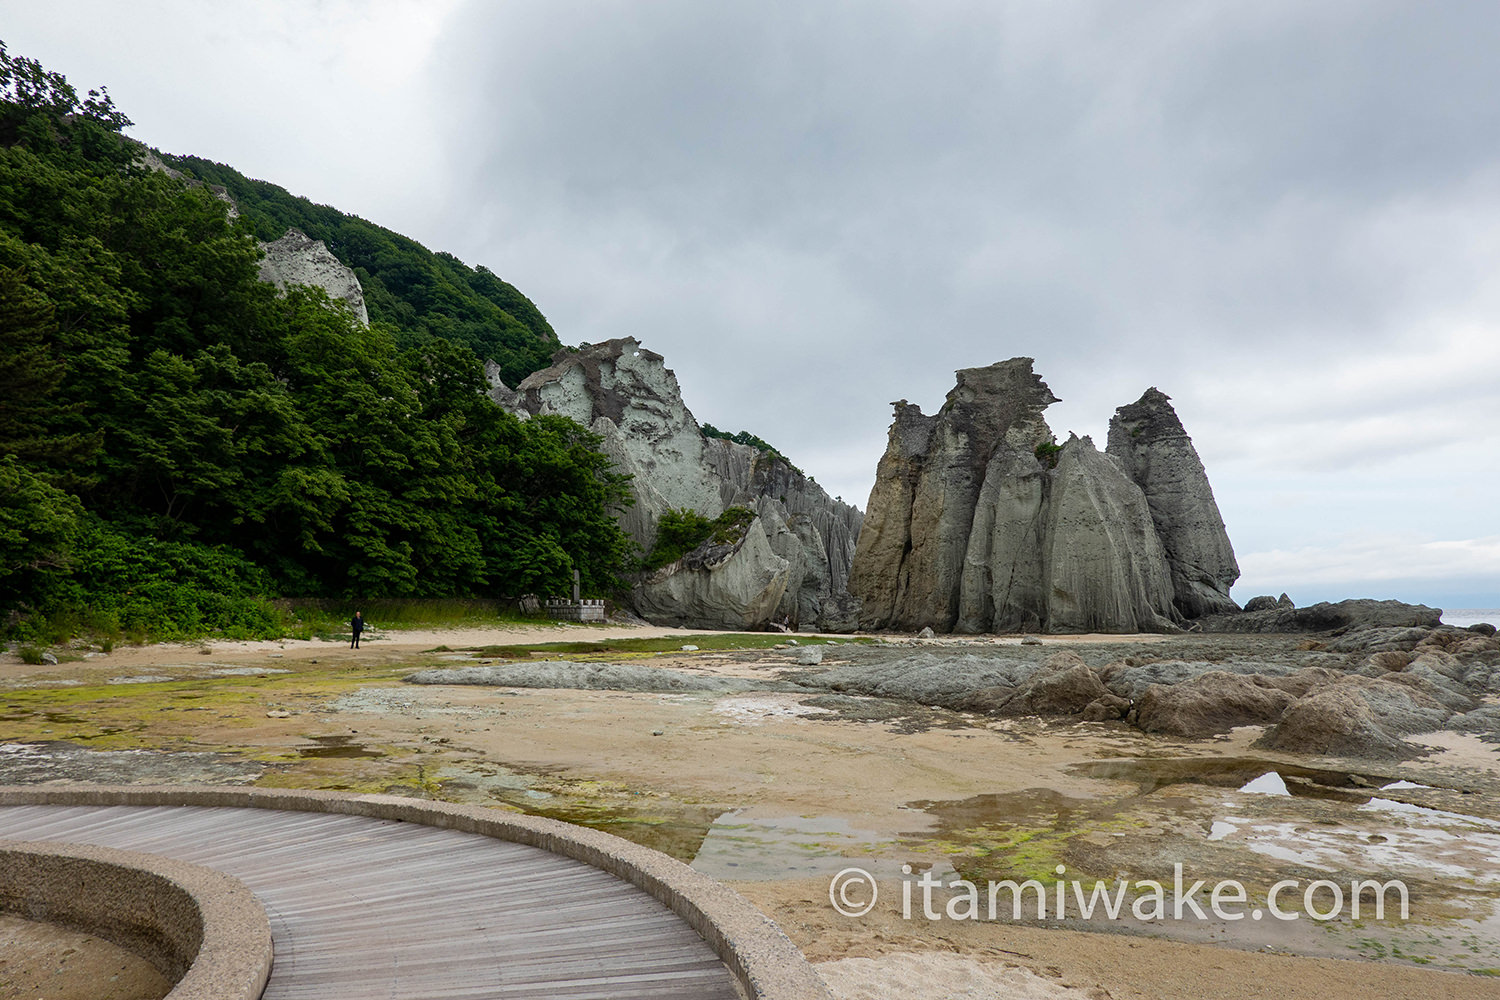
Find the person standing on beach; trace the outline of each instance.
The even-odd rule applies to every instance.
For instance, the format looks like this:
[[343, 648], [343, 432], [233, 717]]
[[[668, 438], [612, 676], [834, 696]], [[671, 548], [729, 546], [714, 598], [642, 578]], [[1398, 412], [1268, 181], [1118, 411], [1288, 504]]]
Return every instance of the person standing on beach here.
[[356, 611], [350, 622], [352, 636], [350, 649], [358, 649], [360, 640], [361, 633], [364, 627], [362, 616], [360, 611]]

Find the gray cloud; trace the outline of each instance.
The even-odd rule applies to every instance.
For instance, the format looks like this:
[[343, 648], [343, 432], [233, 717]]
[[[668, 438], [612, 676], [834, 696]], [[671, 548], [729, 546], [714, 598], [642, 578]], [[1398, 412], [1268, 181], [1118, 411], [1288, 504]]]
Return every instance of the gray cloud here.
[[[462, 202], [485, 192], [463, 241], [507, 265], [565, 334], [585, 340], [635, 334], [669, 358], [699, 418], [766, 436], [853, 500], [867, 491], [895, 397], [938, 406], [955, 369], [1030, 354], [1064, 401], [1048, 415], [1057, 430], [1101, 433], [1111, 411], [1154, 383], [1175, 396], [1217, 482], [1284, 481], [1284, 493], [1329, 497], [1340, 492], [1331, 477], [1432, 449], [1435, 434], [1494, 439], [1497, 417], [1488, 381], [1424, 371], [1418, 394], [1400, 378], [1359, 376], [1372, 360], [1399, 374], [1477, 324], [1494, 334], [1500, 185], [1496, 156], [1499, 66], [1486, 52], [1496, 18], [1481, 6], [1384, 4], [805, 5], [559, 4], [472, 5], [453, 21], [434, 66], [484, 66], [447, 113], [473, 169]], [[1369, 496], [1372, 526], [1394, 528], [1434, 493], [1414, 500]], [[1252, 545], [1290, 527], [1287, 516], [1241, 508]], [[1454, 538], [1488, 534], [1468, 510], [1455, 511]], [[1494, 458], [1466, 464], [1465, 474], [1500, 486]], [[1330, 512], [1314, 504], [1302, 514], [1313, 523]]]
[[[1027, 354], [1063, 400], [1047, 414], [1054, 429], [1101, 435], [1114, 408], [1155, 384], [1172, 396], [1209, 469], [1238, 549], [1266, 571], [1311, 574], [1318, 555], [1347, 551], [1346, 529], [1385, 540], [1391, 579], [1431, 579], [1443, 566], [1442, 541], [1492, 538], [1500, 469], [1500, 403], [1489, 374], [1500, 361], [1500, 63], [1490, 56], [1500, 16], [1484, 5], [1381, 2], [697, 4], [543, 0], [430, 7], [247, 8], [209, 18], [159, 1], [139, 10], [69, 1], [74, 17], [37, 4], [18, 22], [45, 41], [52, 24], [98, 24], [152, 46], [151, 68], [119, 57], [104, 70], [66, 64], [66, 50], [100, 53], [96, 32], [55, 27], [44, 57], [85, 81], [109, 82], [143, 126], [165, 115], [179, 136], [211, 107], [216, 148], [176, 147], [253, 167], [254, 171], [494, 269], [534, 298], [567, 342], [633, 335], [667, 357], [699, 419], [761, 434], [846, 499], [864, 502], [895, 398], [937, 408], [958, 369]], [[1500, 570], [1492, 547], [1478, 545], [1454, 563], [1466, 580], [1491, 580], [1490, 599], [1500, 605]]]

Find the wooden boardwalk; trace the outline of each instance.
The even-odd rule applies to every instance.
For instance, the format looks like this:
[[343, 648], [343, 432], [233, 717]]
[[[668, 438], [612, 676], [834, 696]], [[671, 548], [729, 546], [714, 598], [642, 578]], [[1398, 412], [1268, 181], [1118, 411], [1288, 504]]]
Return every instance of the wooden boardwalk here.
[[737, 1000], [741, 995], [729, 971], [697, 933], [653, 897], [597, 868], [544, 850], [475, 834], [360, 816], [250, 808], [16, 805], [0, 807], [0, 839], [68, 841], [168, 856], [232, 874], [251, 888], [269, 914], [276, 959], [264, 1000], [376, 1000], [468, 1000], [510, 998]]

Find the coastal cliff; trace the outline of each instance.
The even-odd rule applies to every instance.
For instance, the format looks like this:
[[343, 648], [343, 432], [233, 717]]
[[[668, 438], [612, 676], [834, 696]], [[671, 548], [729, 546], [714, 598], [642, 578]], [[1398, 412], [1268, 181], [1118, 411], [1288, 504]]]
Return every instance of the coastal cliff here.
[[1237, 610], [1227, 593], [1239, 570], [1201, 463], [1166, 396], [1152, 388], [1138, 402], [1117, 411], [1106, 453], [1076, 435], [1058, 446], [1041, 413], [1057, 399], [1024, 357], [982, 368], [962, 370], [940, 411], [929, 417], [904, 400], [898, 403], [851, 570], [849, 590], [861, 602], [860, 627], [971, 633], [1018, 631], [1079, 632], [1169, 631], [1199, 614]]
[[847, 605], [847, 581], [863, 516], [858, 509], [835, 499], [781, 456], [749, 445], [706, 436], [683, 402], [677, 380], [660, 355], [642, 348], [632, 337], [556, 352], [551, 366], [530, 375], [512, 390], [503, 383], [497, 367], [488, 367], [489, 397], [521, 417], [546, 413], [565, 415], [602, 436], [601, 448], [621, 473], [630, 474], [635, 504], [620, 515], [620, 526], [646, 551], [652, 550], [661, 518], [670, 511], [690, 511], [710, 519], [733, 507], [747, 508], [753, 515], [732, 545], [708, 543], [638, 580], [631, 594], [636, 610], [651, 621], [700, 627], [759, 628], [774, 622], [805, 628], [825, 627]]

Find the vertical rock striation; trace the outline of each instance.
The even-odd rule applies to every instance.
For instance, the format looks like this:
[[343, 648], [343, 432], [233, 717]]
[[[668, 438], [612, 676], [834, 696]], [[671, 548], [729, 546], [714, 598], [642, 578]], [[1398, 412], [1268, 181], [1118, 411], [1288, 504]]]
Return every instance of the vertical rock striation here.
[[[860, 627], [969, 632], [1126, 632], [1171, 630], [1184, 617], [1218, 606], [1204, 591], [1228, 601], [1222, 554], [1234, 560], [1201, 466], [1171, 408], [1149, 399], [1150, 424], [1133, 439], [1143, 451], [1126, 462], [1113, 452], [1100, 453], [1086, 436], [1057, 446], [1041, 414], [1057, 398], [1032, 370], [1032, 359], [1022, 358], [957, 373], [957, 384], [937, 414], [928, 417], [904, 400], [898, 403], [850, 574], [849, 592], [861, 602]], [[1179, 587], [1172, 553], [1182, 554], [1184, 582]], [[1167, 414], [1181, 441], [1169, 434]], [[1127, 439], [1135, 425], [1120, 424]]]
[[1202, 462], [1166, 395], [1152, 386], [1134, 403], [1119, 407], [1110, 423], [1106, 453], [1118, 459], [1145, 494], [1154, 524], [1166, 553], [1177, 609], [1187, 618], [1240, 611], [1228, 594], [1240, 571]]
[[700, 627], [755, 628], [780, 620], [799, 627], [818, 627], [825, 602], [847, 596], [847, 581], [862, 517], [858, 509], [838, 501], [784, 459], [744, 444], [704, 437], [696, 420], [683, 403], [677, 380], [660, 355], [644, 349], [632, 337], [557, 352], [550, 367], [531, 374], [512, 391], [498, 378], [498, 368], [487, 368], [490, 399], [521, 416], [548, 413], [566, 416], [602, 435], [602, 449], [621, 473], [631, 474], [635, 505], [621, 515], [621, 527], [645, 550], [651, 549], [660, 517], [669, 509], [689, 509], [711, 519], [730, 507], [746, 507], [757, 514], [742, 538], [732, 546], [706, 546], [643, 579], [633, 593], [637, 609], [649, 620]]

